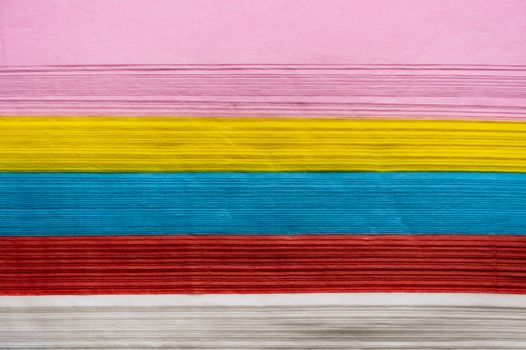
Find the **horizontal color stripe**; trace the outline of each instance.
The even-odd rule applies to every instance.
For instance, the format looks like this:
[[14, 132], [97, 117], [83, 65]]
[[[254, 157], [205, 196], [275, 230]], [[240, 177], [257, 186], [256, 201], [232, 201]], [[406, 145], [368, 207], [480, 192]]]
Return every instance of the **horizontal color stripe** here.
[[358, 173], [150, 173], [146, 174], [42, 173], [0, 173], [0, 235], [111, 235], [134, 234], [235, 234], [390, 233], [413, 234], [427, 233], [494, 234], [526, 234], [526, 175], [511, 173], [376, 173], [372, 172]]
[[512, 236], [365, 236], [361, 235], [349, 236], [320, 235], [316, 236], [158, 236], [100, 237], [22, 237], [0, 238], [0, 295], [92, 294], [225, 293], [373, 292], [470, 292], [526, 294], [526, 237]]
[[509, 65], [356, 65], [326, 64], [234, 65], [222, 64], [200, 65], [88, 65], [62, 66], [0, 67], [0, 115], [79, 116], [216, 116], [263, 117], [267, 116], [290, 117], [390, 118], [394, 116], [410, 118], [509, 120], [526, 121], [526, 71], [525, 66]]
[[182, 118], [131, 118], [87, 117], [83, 118], [3, 117], [0, 121], [0, 171], [232, 171], [431, 171], [487, 171], [526, 172], [526, 123], [497, 122], [324, 119]]
[[[150, 306], [126, 305], [104, 305], [105, 296], [89, 297], [89, 301], [102, 304], [85, 307], [81, 297], [68, 297], [68, 301], [81, 300], [78, 305], [51, 306], [41, 301], [26, 300], [25, 305], [0, 307], [0, 347], [8, 349], [139, 349], [153, 348], [174, 349], [394, 349], [400, 350], [419, 349], [474, 349], [523, 349], [526, 342], [526, 311], [524, 300], [503, 301], [511, 296], [463, 295], [446, 294], [437, 300], [434, 295], [388, 295], [384, 294], [360, 296], [362, 303], [356, 303], [353, 296], [327, 295], [302, 296], [304, 303], [286, 302], [294, 297], [281, 295], [257, 296], [255, 305], [243, 295], [232, 295], [243, 305], [226, 305], [222, 302], [203, 304]], [[430, 299], [429, 303], [404, 305], [410, 299]], [[324, 302], [333, 297], [345, 301], [340, 305]], [[393, 296], [400, 299], [400, 304], [383, 302], [384, 297], [393, 300]], [[259, 299], [266, 299], [269, 305], [259, 306]], [[136, 301], [138, 296], [121, 296]], [[156, 300], [152, 295], [140, 299]], [[210, 298], [202, 295], [201, 300]], [[500, 306], [501, 302], [510, 306]]]
[[376, 306], [451, 306], [480, 307], [518, 308], [526, 306], [526, 295], [512, 294], [454, 293], [376, 293], [318, 293], [256, 294], [201, 294], [197, 295], [171, 294], [144, 295], [136, 294], [114, 295], [78, 295], [0, 296], [0, 308], [16, 308], [33, 307], [37, 308], [52, 307], [129, 307], [134, 306], [138, 307], [183, 306], [219, 306], [223, 307], [236, 306], [304, 306], [308, 305], [331, 306], [361, 306], [365, 305]]

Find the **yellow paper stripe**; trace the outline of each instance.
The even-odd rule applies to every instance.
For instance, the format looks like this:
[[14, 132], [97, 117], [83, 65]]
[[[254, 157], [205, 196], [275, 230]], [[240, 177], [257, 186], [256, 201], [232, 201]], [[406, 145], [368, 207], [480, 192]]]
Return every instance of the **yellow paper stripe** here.
[[146, 172], [163, 171], [481, 171], [526, 172], [526, 123], [505, 122], [403, 120], [238, 118], [114, 117], [0, 117], [0, 171], [85, 171], [89, 172], [142, 171]]

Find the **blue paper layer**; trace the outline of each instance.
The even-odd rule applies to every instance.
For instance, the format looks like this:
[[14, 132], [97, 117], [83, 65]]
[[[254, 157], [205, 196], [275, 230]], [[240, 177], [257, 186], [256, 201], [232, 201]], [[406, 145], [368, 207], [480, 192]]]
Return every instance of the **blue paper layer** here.
[[501, 173], [394, 172], [390, 173], [359, 172], [295, 173], [56, 173], [0, 173], [0, 236], [39, 235], [46, 236], [55, 235], [214, 234], [439, 234], [526, 234], [526, 174]]

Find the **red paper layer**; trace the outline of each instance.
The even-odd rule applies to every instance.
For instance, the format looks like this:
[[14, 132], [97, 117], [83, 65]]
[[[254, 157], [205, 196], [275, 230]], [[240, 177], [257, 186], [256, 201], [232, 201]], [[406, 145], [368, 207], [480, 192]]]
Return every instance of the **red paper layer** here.
[[285, 293], [308, 292], [451, 292], [526, 293], [526, 237], [512, 236], [471, 236], [449, 235], [416, 236], [400, 235], [320, 235], [316, 236], [131, 236], [109, 237], [14, 237], [0, 238], [0, 295], [98, 294], [217, 293]]

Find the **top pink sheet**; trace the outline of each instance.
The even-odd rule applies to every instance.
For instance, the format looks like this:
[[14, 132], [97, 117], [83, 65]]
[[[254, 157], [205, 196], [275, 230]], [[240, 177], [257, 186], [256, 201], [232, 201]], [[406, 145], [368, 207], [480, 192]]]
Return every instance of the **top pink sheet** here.
[[0, 0], [0, 65], [9, 66], [33, 65], [148, 64], [251, 64], [255, 63], [276, 64], [445, 64], [526, 65], [526, 1], [516, 0], [255, 0]]

